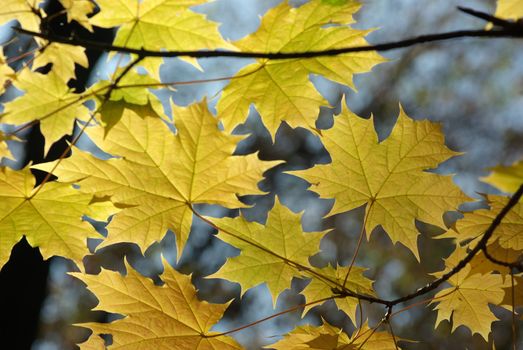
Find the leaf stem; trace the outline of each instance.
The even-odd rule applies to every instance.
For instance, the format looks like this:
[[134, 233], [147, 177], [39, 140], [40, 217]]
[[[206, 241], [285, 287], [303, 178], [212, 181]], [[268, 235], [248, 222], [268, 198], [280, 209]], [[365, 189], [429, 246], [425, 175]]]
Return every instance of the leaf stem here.
[[359, 251], [365, 232], [366, 223], [370, 213], [372, 206], [375, 202], [373, 200], [370, 205], [368, 209], [368, 211], [366, 207], [366, 212], [362, 225], [359, 235], [359, 238], [351, 261], [343, 283], [343, 287], [345, 287], [352, 268], [355, 262], [358, 255]]
[[225, 332], [208, 335], [203, 335], [204, 338], [209, 338], [223, 336], [248, 328], [269, 320], [277, 317], [297, 310], [304, 307], [324, 302], [336, 298], [336, 296], [329, 296], [331, 297], [324, 298], [310, 302], [302, 304], [297, 305], [277, 313], [261, 319], [253, 322], [231, 330]]

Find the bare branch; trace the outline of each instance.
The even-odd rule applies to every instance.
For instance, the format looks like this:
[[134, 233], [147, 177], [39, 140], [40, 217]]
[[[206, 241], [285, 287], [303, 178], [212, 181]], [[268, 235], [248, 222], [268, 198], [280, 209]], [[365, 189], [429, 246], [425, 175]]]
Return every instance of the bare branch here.
[[331, 56], [335, 56], [348, 53], [375, 51], [387, 51], [432, 42], [436, 42], [468, 37], [489, 38], [523, 38], [523, 26], [514, 25], [500, 29], [488, 30], [465, 30], [453, 31], [436, 34], [432, 34], [422, 35], [402, 40], [372, 45], [355, 46], [335, 49], [300, 52], [243, 52], [219, 50], [200, 51], [196, 50], [158, 51], [125, 47], [107, 44], [71, 37], [65, 37], [35, 32], [20, 28], [12, 27], [16, 32], [23, 34], [41, 38], [51, 42], [55, 42], [82, 47], [95, 50], [108, 51], [113, 51], [123, 53], [134, 54], [144, 57], [182, 57], [205, 58], [227, 57], [242, 58], [277, 59], [287, 59], [310, 58]]

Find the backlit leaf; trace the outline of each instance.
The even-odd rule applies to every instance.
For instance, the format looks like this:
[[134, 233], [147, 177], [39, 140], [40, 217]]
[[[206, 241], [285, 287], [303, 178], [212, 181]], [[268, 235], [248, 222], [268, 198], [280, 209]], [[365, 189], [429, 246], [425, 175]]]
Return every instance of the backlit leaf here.
[[[5, 104], [4, 112], [0, 117], [0, 122], [10, 124], [21, 124], [39, 120], [40, 124], [40, 129], [46, 140], [45, 145], [45, 152], [46, 154], [53, 142], [59, 140], [62, 136], [72, 133], [75, 119], [82, 120], [87, 120], [89, 117], [89, 110], [79, 102], [82, 98], [81, 95], [73, 93], [71, 90], [55, 71], [52, 70], [46, 75], [34, 72], [26, 69], [19, 73], [13, 83], [15, 87], [25, 92], [25, 94]], [[41, 88], [45, 85], [45, 89]]]
[[177, 272], [164, 260], [164, 272], [161, 277], [164, 284], [160, 287], [127, 266], [127, 275], [123, 276], [116, 272], [103, 269], [99, 275], [92, 275], [76, 273], [71, 274], [85, 283], [89, 290], [95, 294], [99, 301], [96, 309], [124, 315], [124, 318], [108, 323], [87, 323], [79, 325], [92, 329], [94, 333], [91, 337], [97, 338], [99, 334], [111, 334], [112, 342], [108, 349], [202, 350], [220, 349], [229, 350], [242, 348], [229, 336], [212, 336], [217, 333], [210, 331], [211, 327], [220, 320], [228, 304], [212, 304], [199, 300], [194, 287], [189, 276]]
[[92, 32], [93, 30], [91, 25], [87, 16], [92, 13], [95, 7], [94, 3], [89, 0], [59, 0], [61, 4], [67, 12], [67, 18], [68, 22], [75, 21], [81, 25], [85, 28]]
[[523, 17], [523, 2], [520, 0], [498, 0], [495, 16], [498, 17], [515, 20]]
[[250, 222], [241, 216], [233, 219], [229, 218], [212, 219], [212, 222], [220, 229], [217, 237], [241, 250], [240, 255], [229, 259], [219, 271], [208, 277], [222, 278], [239, 283], [244, 291], [265, 282], [273, 297], [273, 302], [276, 303], [276, 297], [285, 289], [290, 287], [292, 277], [299, 277], [304, 274], [294, 265], [309, 266], [308, 257], [319, 251], [319, 244], [324, 232], [303, 232], [300, 220], [300, 215], [294, 213], [280, 204], [277, 198], [275, 204], [269, 215], [265, 225], [254, 222]]
[[[309, 302], [329, 297], [333, 295], [332, 289], [343, 285], [348, 271], [348, 267], [339, 266], [335, 269], [328, 265], [326, 268], [314, 270], [322, 276], [328, 277], [326, 280], [315, 275], [309, 275], [313, 278], [301, 293], [306, 297], [306, 301]], [[345, 287], [353, 292], [374, 296], [374, 292], [372, 286], [372, 280], [363, 276], [364, 268], [353, 266], [347, 279]], [[357, 322], [356, 317], [356, 310], [358, 306], [358, 299], [349, 297], [337, 298], [334, 301], [339, 309], [345, 312], [355, 324]], [[315, 304], [305, 307], [304, 313], [311, 308], [320, 304]]]
[[25, 30], [38, 31], [40, 24], [40, 18], [33, 10], [42, 13], [44, 12], [39, 7], [43, 0], [3, 0], [1, 9], [0, 10], [0, 25], [8, 22], [12, 20], [17, 20]]
[[486, 341], [491, 330], [491, 323], [498, 320], [489, 308], [489, 304], [499, 305], [503, 300], [505, 293], [504, 288], [508, 287], [507, 282], [504, 282], [502, 276], [498, 274], [476, 274], [470, 275], [471, 266], [466, 266], [465, 268], [450, 278], [448, 281], [452, 286], [442, 290], [437, 293], [432, 303], [438, 303], [435, 309], [438, 311], [436, 326], [444, 320], [452, 321], [452, 332], [459, 326], [463, 325], [469, 328], [473, 334], [478, 332]]
[[[87, 133], [104, 151], [123, 158], [102, 160], [75, 149], [72, 157], [61, 161], [55, 173], [61, 181], [78, 182], [82, 191], [100, 196], [108, 196], [117, 205], [127, 207], [114, 217], [108, 227], [108, 237], [98, 248], [121, 242], [134, 242], [144, 251], [152, 243], [161, 239], [169, 228], [175, 232], [179, 258], [188, 236], [192, 220], [191, 205], [199, 203], [217, 204], [230, 208], [246, 207], [238, 199], [237, 195], [262, 194], [256, 183], [262, 179], [262, 173], [280, 162], [261, 162], [255, 154], [244, 156], [232, 156], [237, 144], [244, 137], [227, 135], [218, 128], [218, 121], [211, 115], [204, 101], [185, 108], [172, 106], [177, 132], [176, 136], [149, 105], [143, 107], [122, 103], [122, 108], [115, 108], [115, 103], [101, 113], [120, 113], [120, 119], [106, 136], [103, 128], [91, 128]], [[54, 163], [36, 166], [48, 171]]]
[[98, 220], [106, 220], [108, 216], [117, 211], [109, 202], [98, 202], [95, 206], [91, 202], [94, 196], [74, 190], [72, 185], [67, 183], [48, 183], [36, 193], [35, 180], [28, 167], [19, 172], [3, 167], [0, 172], [0, 268], [7, 262], [12, 248], [24, 235], [31, 246], [38, 247], [44, 259], [57, 255], [72, 259], [77, 265], [81, 267], [82, 258], [89, 253], [87, 246], [87, 238], [102, 238], [92, 226], [81, 218], [84, 214]]
[[458, 205], [468, 200], [458, 187], [453, 184], [451, 177], [425, 171], [436, 168], [438, 164], [457, 154], [446, 147], [439, 125], [426, 121], [413, 121], [401, 110], [396, 125], [386, 140], [379, 143], [372, 119], [367, 120], [354, 115], [344, 107], [342, 113], [336, 117], [334, 127], [323, 132], [322, 140], [332, 159], [332, 164], [318, 165], [311, 169], [289, 172], [307, 180], [315, 192], [319, 193], [322, 198], [336, 198], [331, 214], [338, 214], [366, 204], [366, 231], [368, 237], [376, 226], [381, 225], [394, 242], [400, 242], [410, 249], [419, 260], [417, 244], [418, 231], [415, 226], [415, 219], [441, 227], [445, 226], [441, 216], [447, 211], [456, 209]]
[[481, 180], [494, 186], [506, 192], [511, 193], [516, 192], [519, 187], [523, 184], [523, 160], [509, 166], [499, 166], [492, 169], [493, 171], [490, 175], [481, 179]]
[[[309, 79], [309, 74], [320, 74], [328, 79], [353, 87], [352, 78], [355, 73], [368, 72], [374, 65], [384, 60], [374, 52], [361, 52], [361, 53], [305, 59], [279, 60], [269, 60], [259, 59], [254, 63], [241, 69], [236, 76], [241, 78], [232, 80], [224, 90], [221, 98], [217, 105], [218, 115], [223, 122], [226, 130], [231, 130], [247, 119], [249, 107], [253, 103], [273, 138], [281, 122], [285, 121], [293, 127], [305, 127], [315, 131], [315, 123], [319, 110], [319, 106], [327, 106], [328, 102], [319, 94]], [[361, 6], [355, 1], [348, 1], [338, 6], [317, 0], [313, 0], [297, 8], [291, 7], [286, 1], [268, 11], [263, 18], [259, 30], [233, 44], [243, 51], [290, 52], [312, 51], [362, 45], [366, 44], [364, 37], [368, 32], [349, 28], [349, 24], [353, 23], [353, 15]]]

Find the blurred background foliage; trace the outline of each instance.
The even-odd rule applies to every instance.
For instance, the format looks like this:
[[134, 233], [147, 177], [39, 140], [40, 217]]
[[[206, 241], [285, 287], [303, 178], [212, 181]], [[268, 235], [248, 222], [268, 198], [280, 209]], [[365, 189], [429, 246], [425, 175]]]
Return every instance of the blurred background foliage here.
[[[465, 154], [443, 163], [436, 171], [455, 174], [454, 181], [470, 196], [479, 198], [478, 193], [493, 193], [494, 189], [478, 180], [488, 173], [488, 168], [500, 164], [510, 164], [523, 156], [523, 46], [520, 41], [508, 39], [461, 39], [447, 42], [428, 44], [382, 53], [389, 61], [355, 78], [356, 92], [318, 76], [311, 76], [314, 83], [331, 104], [332, 109], [321, 109], [317, 125], [327, 129], [333, 122], [333, 115], [339, 112], [343, 95], [351, 111], [365, 117], [373, 115], [380, 139], [386, 138], [396, 120], [400, 103], [409, 115], [416, 119], [427, 119], [442, 123], [448, 147]], [[363, 208], [326, 218], [332, 202], [307, 191], [306, 182], [282, 173], [287, 170], [308, 168], [315, 164], [329, 162], [329, 158], [318, 137], [302, 129], [293, 129], [282, 123], [273, 145], [256, 112], [252, 107], [248, 121], [234, 132], [251, 135], [238, 147], [237, 154], [258, 152], [261, 159], [285, 159], [286, 163], [269, 172], [260, 186], [268, 195], [243, 198], [254, 207], [243, 211], [246, 218], [263, 222], [277, 194], [284, 204], [296, 212], [304, 211], [302, 222], [305, 230], [331, 230], [321, 242], [321, 253], [310, 260], [319, 267], [328, 264], [348, 265], [352, 257], [362, 222]], [[266, 285], [261, 285], [240, 295], [239, 286], [233, 283], [204, 277], [218, 270], [227, 257], [237, 255], [238, 251], [215, 238], [213, 230], [195, 217], [191, 236], [179, 263], [175, 265], [175, 239], [170, 231], [161, 242], [150, 247], [143, 257], [135, 245], [122, 244], [107, 248], [85, 259], [88, 272], [97, 273], [101, 267], [123, 271], [125, 258], [139, 271], [160, 283], [161, 253], [181, 272], [190, 273], [202, 299], [222, 303], [235, 297], [224, 318], [214, 329], [220, 331], [238, 327], [302, 303], [305, 299], [298, 293], [308, 282], [295, 279], [292, 288], [281, 294], [274, 310]], [[457, 11], [457, 5], [494, 13], [495, 0], [366, 0], [357, 16], [357, 28], [374, 30], [368, 37], [369, 43], [380, 43], [429, 33], [485, 27], [485, 23]], [[370, 242], [364, 242], [356, 264], [368, 268], [367, 275], [376, 281], [375, 288], [382, 298], [394, 298], [412, 291], [430, 282], [430, 273], [443, 269], [443, 259], [450, 253], [451, 241], [432, 239], [443, 231], [419, 222], [421, 234], [419, 241], [421, 264], [402, 245], [395, 245], [378, 229], [373, 232]], [[88, 336], [88, 331], [70, 325], [90, 320], [110, 320], [117, 316], [88, 311], [96, 305], [96, 300], [81, 283], [66, 275], [72, 266], [64, 259], [52, 258], [47, 279], [45, 297], [41, 308], [36, 338], [31, 348], [35, 350], [71, 349]], [[436, 314], [423, 305], [399, 315], [392, 320], [396, 336], [417, 342], [401, 344], [410, 349], [440, 349], [491, 348], [493, 340], [499, 350], [510, 345], [510, 312], [494, 309], [500, 321], [493, 324], [493, 337], [488, 344], [462, 326], [450, 335], [450, 323], [444, 322], [434, 331]], [[234, 337], [247, 348], [254, 349], [277, 341], [281, 335], [302, 323], [320, 324], [322, 318], [352, 333], [355, 325], [330, 302], [313, 309], [301, 319], [301, 311], [295, 311], [235, 333]], [[281, 1], [277, 0], [217, 0], [195, 8], [221, 24], [220, 30], [225, 38], [236, 40], [256, 30], [261, 15]], [[200, 59], [203, 72], [177, 59], [167, 59], [161, 70], [162, 81], [184, 81], [232, 76], [248, 59]], [[227, 81], [187, 85], [157, 91], [168, 111], [169, 99], [185, 106], [206, 96], [212, 108]], [[83, 71], [84, 87], [111, 73], [117, 61], [91, 56], [92, 69]], [[383, 313], [382, 307], [364, 304], [365, 314], [374, 325]], [[199, 209], [212, 216], [238, 215], [238, 211], [230, 211], [214, 206], [206, 206]], [[30, 48], [30, 43], [20, 39], [7, 55], [11, 57]], [[19, 161], [32, 149], [11, 143]], [[4, 42], [14, 35], [6, 24], [0, 30]], [[112, 33], [99, 31], [100, 40], [110, 41]], [[447, 214], [446, 218], [449, 225], [457, 218], [457, 214]], [[49, 0], [45, 5], [48, 12], [58, 2]], [[80, 147], [90, 148], [89, 141], [83, 138]], [[93, 223], [103, 232], [104, 223]], [[78, 81], [76, 89], [84, 89]]]

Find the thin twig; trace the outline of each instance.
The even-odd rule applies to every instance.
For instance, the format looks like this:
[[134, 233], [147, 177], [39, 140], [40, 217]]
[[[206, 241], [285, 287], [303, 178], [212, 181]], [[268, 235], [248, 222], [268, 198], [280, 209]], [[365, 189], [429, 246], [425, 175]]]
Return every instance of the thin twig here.
[[512, 332], [513, 350], [517, 350], [517, 330], [516, 323], [517, 325], [515, 306], [515, 287], [514, 274], [511, 268], [510, 270], [511, 282], [511, 293], [512, 315]]
[[370, 208], [366, 208], [366, 212], [362, 225], [359, 235], [358, 241], [351, 261], [349, 265], [348, 270], [344, 279], [343, 286], [344, 287], [345, 287], [349, 276], [353, 266], [354, 265], [358, 255], [365, 232], [365, 228], [369, 214], [370, 214], [374, 202], [372, 202], [369, 207]]
[[393, 329], [390, 318], [387, 323], [388, 323], [389, 327], [389, 330], [393, 340], [395, 348], [397, 350], [399, 349], [398, 346], [395, 334], [393, 330]]
[[240, 331], [277, 317], [297, 310], [304, 307], [320, 303], [329, 300], [336, 298], [334, 295], [330, 297], [324, 298], [310, 302], [302, 304], [300, 304], [282, 311], [264, 318], [245, 325], [239, 327], [234, 329], [219, 333], [212, 334], [210, 335], [202, 334], [202, 337], [206, 338], [210, 338], [228, 335], [229, 334]]
[[491, 15], [487, 13], [482, 12], [469, 8], [459, 6], [456, 8], [460, 11], [477, 18], [490, 22], [495, 25], [504, 28], [509, 28], [513, 27], [516, 28], [520, 25], [518, 23], [499, 18]]

